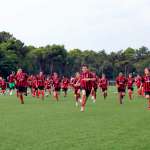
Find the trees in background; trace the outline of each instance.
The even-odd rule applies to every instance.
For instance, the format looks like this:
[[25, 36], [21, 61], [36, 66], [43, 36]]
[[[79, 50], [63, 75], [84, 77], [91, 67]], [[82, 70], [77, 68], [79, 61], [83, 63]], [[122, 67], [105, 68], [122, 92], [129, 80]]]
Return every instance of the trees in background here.
[[139, 73], [143, 73], [144, 67], [150, 67], [150, 50], [146, 47], [142, 47], [138, 49], [134, 49], [130, 47], [126, 49], [115, 52], [112, 52], [108, 55], [105, 50], [98, 51], [88, 50], [81, 51], [80, 49], [73, 49], [69, 51], [65, 49], [64, 45], [49, 45], [42, 47], [26, 46], [24, 43], [17, 39], [11, 34], [7, 32], [0, 32], [0, 72], [6, 77], [11, 71], [15, 71], [19, 68], [23, 68], [25, 70], [30, 74], [38, 73], [39, 71], [43, 71], [47, 74], [50, 74], [55, 71], [62, 75], [70, 76], [73, 75], [76, 71], [80, 71], [80, 66], [83, 64], [87, 64], [90, 68], [93, 71], [100, 75], [103, 73], [105, 73], [109, 79], [114, 79], [121, 70], [126, 75], [131, 72], [136, 74]]

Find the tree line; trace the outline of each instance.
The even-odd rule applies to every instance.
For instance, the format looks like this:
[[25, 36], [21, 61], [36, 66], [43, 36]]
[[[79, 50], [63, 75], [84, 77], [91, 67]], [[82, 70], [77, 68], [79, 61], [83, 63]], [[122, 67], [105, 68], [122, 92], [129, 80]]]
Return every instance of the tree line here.
[[71, 76], [77, 71], [79, 71], [82, 64], [87, 64], [91, 70], [95, 72], [99, 75], [105, 73], [109, 79], [114, 79], [119, 72], [123, 72], [126, 76], [129, 73], [138, 74], [142, 74], [145, 67], [150, 67], [150, 51], [147, 47], [143, 46], [139, 49], [135, 49], [130, 47], [124, 50], [116, 51], [110, 53], [106, 53], [107, 50], [99, 50], [95, 51], [91, 50], [84, 50], [77, 49], [67, 50], [64, 45], [47, 45], [43, 47], [28, 46], [8, 32], [2, 31], [4, 32], [0, 32], [0, 73], [6, 77], [11, 71], [15, 71], [19, 68], [23, 68], [27, 73], [31, 74], [35, 74], [42, 70], [46, 74], [50, 74], [57, 71], [60, 75]]

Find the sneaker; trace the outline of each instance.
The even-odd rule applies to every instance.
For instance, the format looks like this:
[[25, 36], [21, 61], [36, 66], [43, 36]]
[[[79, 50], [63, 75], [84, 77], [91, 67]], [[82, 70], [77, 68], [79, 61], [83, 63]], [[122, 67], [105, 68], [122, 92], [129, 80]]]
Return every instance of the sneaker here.
[[81, 107], [81, 112], [84, 112], [84, 107]]
[[78, 102], [76, 102], [76, 107], [78, 107]]

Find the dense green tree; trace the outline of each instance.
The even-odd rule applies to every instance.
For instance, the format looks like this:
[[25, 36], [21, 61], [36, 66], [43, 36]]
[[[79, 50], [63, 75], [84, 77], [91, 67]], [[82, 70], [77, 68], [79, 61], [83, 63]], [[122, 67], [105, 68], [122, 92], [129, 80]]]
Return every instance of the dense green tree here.
[[13, 70], [15, 71], [20, 67], [27, 71], [27, 72], [32, 74], [37, 73], [40, 71], [44, 71], [46, 74], [50, 74], [54, 72], [57, 72], [62, 75], [71, 76], [76, 72], [80, 70], [82, 64], [87, 64], [91, 70], [95, 72], [99, 75], [105, 73], [109, 79], [115, 79], [115, 78], [121, 70], [125, 75], [131, 72], [139, 73], [142, 74], [145, 67], [150, 67], [150, 50], [146, 47], [142, 46], [142, 47], [138, 49], [134, 49], [130, 47], [124, 50], [121, 50], [116, 52], [112, 52], [109, 54], [106, 53], [106, 50], [97, 51], [89, 50], [85, 50], [83, 51], [79, 49], [66, 50], [64, 45], [49, 45], [42, 47], [27, 46], [21, 41], [17, 39], [11, 34], [3, 31], [4, 32], [0, 32], [0, 72], [2, 72], [5, 77]]

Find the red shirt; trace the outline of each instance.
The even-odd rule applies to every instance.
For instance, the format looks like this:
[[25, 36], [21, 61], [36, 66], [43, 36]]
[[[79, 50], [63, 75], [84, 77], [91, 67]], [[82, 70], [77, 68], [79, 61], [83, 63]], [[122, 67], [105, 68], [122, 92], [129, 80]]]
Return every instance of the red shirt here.
[[45, 76], [43, 75], [38, 75], [37, 78], [37, 82], [38, 86], [45, 86]]
[[135, 79], [136, 85], [139, 89], [142, 83], [142, 78], [140, 77], [138, 77]]
[[37, 78], [33, 78], [31, 85], [32, 85], [32, 88], [37, 88], [38, 86]]
[[16, 78], [15, 76], [16, 81], [16, 85], [22, 87], [26, 87], [27, 85], [27, 74], [25, 73], [20, 73], [16, 74]]
[[116, 83], [118, 86], [118, 88], [123, 89], [127, 88], [126, 87], [127, 80], [126, 79], [124, 76], [118, 76], [116, 79]]
[[100, 87], [103, 88], [107, 88], [108, 84], [108, 80], [105, 78], [101, 78], [100, 81]]
[[56, 77], [52, 77], [53, 83], [54, 88], [61, 88], [61, 81], [59, 77], [55, 78]]
[[2, 89], [6, 89], [7, 85], [7, 83], [3, 80], [1, 80], [1, 87]]
[[134, 79], [132, 78], [128, 78], [127, 81], [128, 88], [132, 88], [134, 83]]
[[2, 85], [2, 79], [0, 79], [0, 88]]
[[90, 78], [95, 78], [92, 72], [88, 71], [84, 73], [83, 71], [80, 76], [81, 80], [81, 88], [87, 90], [91, 90], [93, 86], [92, 82], [93, 84], [93, 81], [86, 81], [83, 79]]
[[93, 80], [92, 82], [92, 86], [93, 88], [97, 88], [98, 86], [98, 77], [94, 74], [93, 73], [93, 78], [95, 78], [94, 82]]
[[145, 93], [146, 92], [150, 92], [150, 75], [148, 76], [144, 76], [142, 79], [142, 81]]
[[45, 81], [45, 88], [50, 89], [51, 87], [51, 81], [49, 79]]
[[32, 86], [33, 76], [29, 76], [27, 80], [28, 84], [28, 86]]
[[62, 81], [62, 88], [68, 88], [69, 84], [69, 80], [66, 78], [65, 77]]
[[11, 74], [8, 76], [8, 82], [10, 83], [14, 83], [15, 81], [15, 75]]
[[81, 79], [79, 78], [74, 78], [73, 82], [72, 83], [74, 89], [76, 90], [80, 89], [80, 85]]

